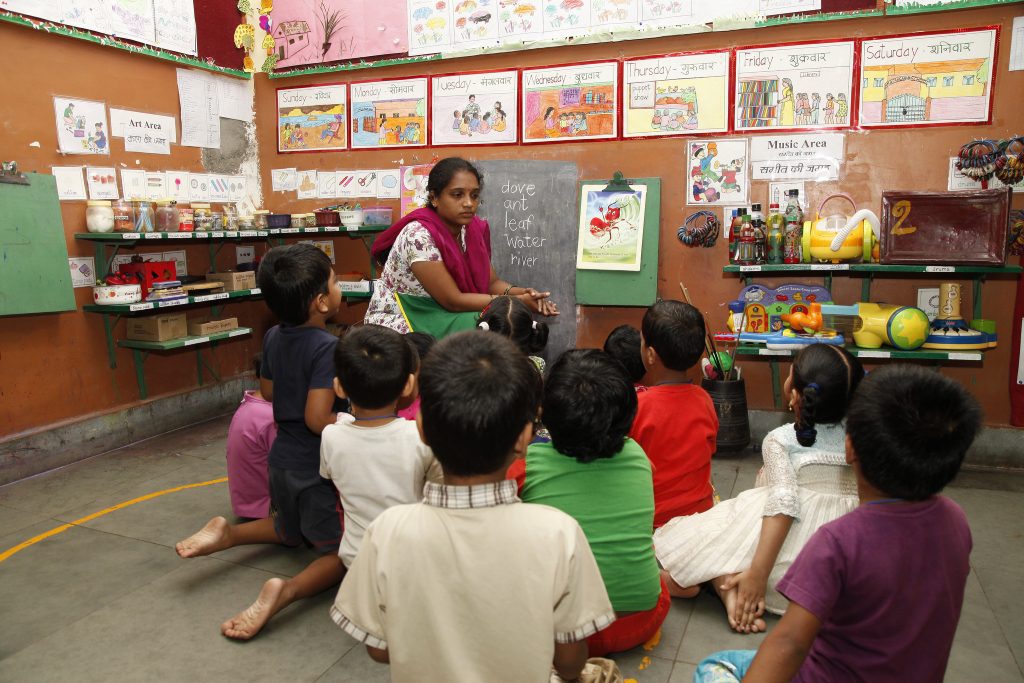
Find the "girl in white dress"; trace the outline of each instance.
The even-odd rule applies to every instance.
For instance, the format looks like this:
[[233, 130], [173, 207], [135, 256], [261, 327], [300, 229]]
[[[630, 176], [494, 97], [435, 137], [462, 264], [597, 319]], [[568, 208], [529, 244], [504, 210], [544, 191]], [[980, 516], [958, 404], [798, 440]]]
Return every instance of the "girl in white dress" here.
[[855, 477], [846, 462], [843, 420], [850, 399], [865, 372], [857, 359], [840, 347], [816, 343], [801, 350], [794, 360], [783, 390], [797, 421], [771, 431], [761, 444], [764, 462], [755, 487], [702, 513], [673, 519], [654, 533], [655, 551], [673, 596], [694, 597], [701, 583], [710, 581], [726, 607], [730, 627], [741, 633], [759, 632], [765, 629], [764, 610], [782, 615], [788, 603], [774, 588], [806, 542], [820, 526], [854, 509], [858, 503]]

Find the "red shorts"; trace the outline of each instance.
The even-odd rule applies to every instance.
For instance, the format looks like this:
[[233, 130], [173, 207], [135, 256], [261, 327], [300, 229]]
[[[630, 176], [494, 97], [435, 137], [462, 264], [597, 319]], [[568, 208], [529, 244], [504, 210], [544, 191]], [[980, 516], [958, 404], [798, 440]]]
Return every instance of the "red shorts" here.
[[656, 604], [651, 610], [633, 613], [618, 619], [607, 628], [587, 638], [590, 657], [602, 657], [609, 653], [622, 652], [644, 644], [656, 634], [664, 621], [671, 605], [671, 598], [666, 583], [662, 579], [660, 595]]

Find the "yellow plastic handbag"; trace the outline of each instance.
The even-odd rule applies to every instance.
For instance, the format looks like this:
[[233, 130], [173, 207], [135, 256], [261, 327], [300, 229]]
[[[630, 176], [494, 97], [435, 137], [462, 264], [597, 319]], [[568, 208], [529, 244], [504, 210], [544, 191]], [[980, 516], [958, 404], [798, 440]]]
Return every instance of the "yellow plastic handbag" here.
[[[802, 241], [803, 258], [804, 262], [864, 262], [877, 261], [880, 222], [876, 214], [868, 209], [857, 209], [856, 204], [850, 196], [844, 193], [828, 195], [820, 204], [815, 219], [804, 222]], [[825, 203], [834, 198], [844, 198], [853, 206], [855, 213], [850, 217], [840, 214], [833, 214], [823, 217], [822, 213]]]

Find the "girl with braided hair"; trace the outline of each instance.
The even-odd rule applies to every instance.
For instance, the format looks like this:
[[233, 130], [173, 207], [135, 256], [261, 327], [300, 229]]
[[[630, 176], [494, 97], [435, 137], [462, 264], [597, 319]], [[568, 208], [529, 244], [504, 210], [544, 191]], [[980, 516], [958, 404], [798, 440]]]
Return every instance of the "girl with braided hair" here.
[[808, 539], [821, 526], [854, 509], [858, 504], [855, 474], [846, 462], [844, 419], [849, 402], [864, 373], [859, 361], [840, 347], [816, 343], [801, 350], [795, 358], [783, 390], [797, 419], [770, 432], [761, 444], [764, 463], [754, 487], [701, 513], [671, 520], [654, 534], [655, 551], [669, 588], [675, 597], [696, 597], [702, 583], [709, 581], [724, 603], [731, 628], [742, 634], [764, 631], [764, 611], [782, 615], [788, 603], [774, 588]]

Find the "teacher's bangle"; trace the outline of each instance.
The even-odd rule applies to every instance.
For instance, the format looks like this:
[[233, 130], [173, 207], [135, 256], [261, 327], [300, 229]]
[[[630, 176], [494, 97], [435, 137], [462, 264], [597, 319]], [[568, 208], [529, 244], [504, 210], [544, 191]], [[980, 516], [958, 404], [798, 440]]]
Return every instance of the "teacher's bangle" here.
[[511, 289], [515, 286], [510, 284], [504, 291], [501, 296], [505, 296], [510, 294]]

